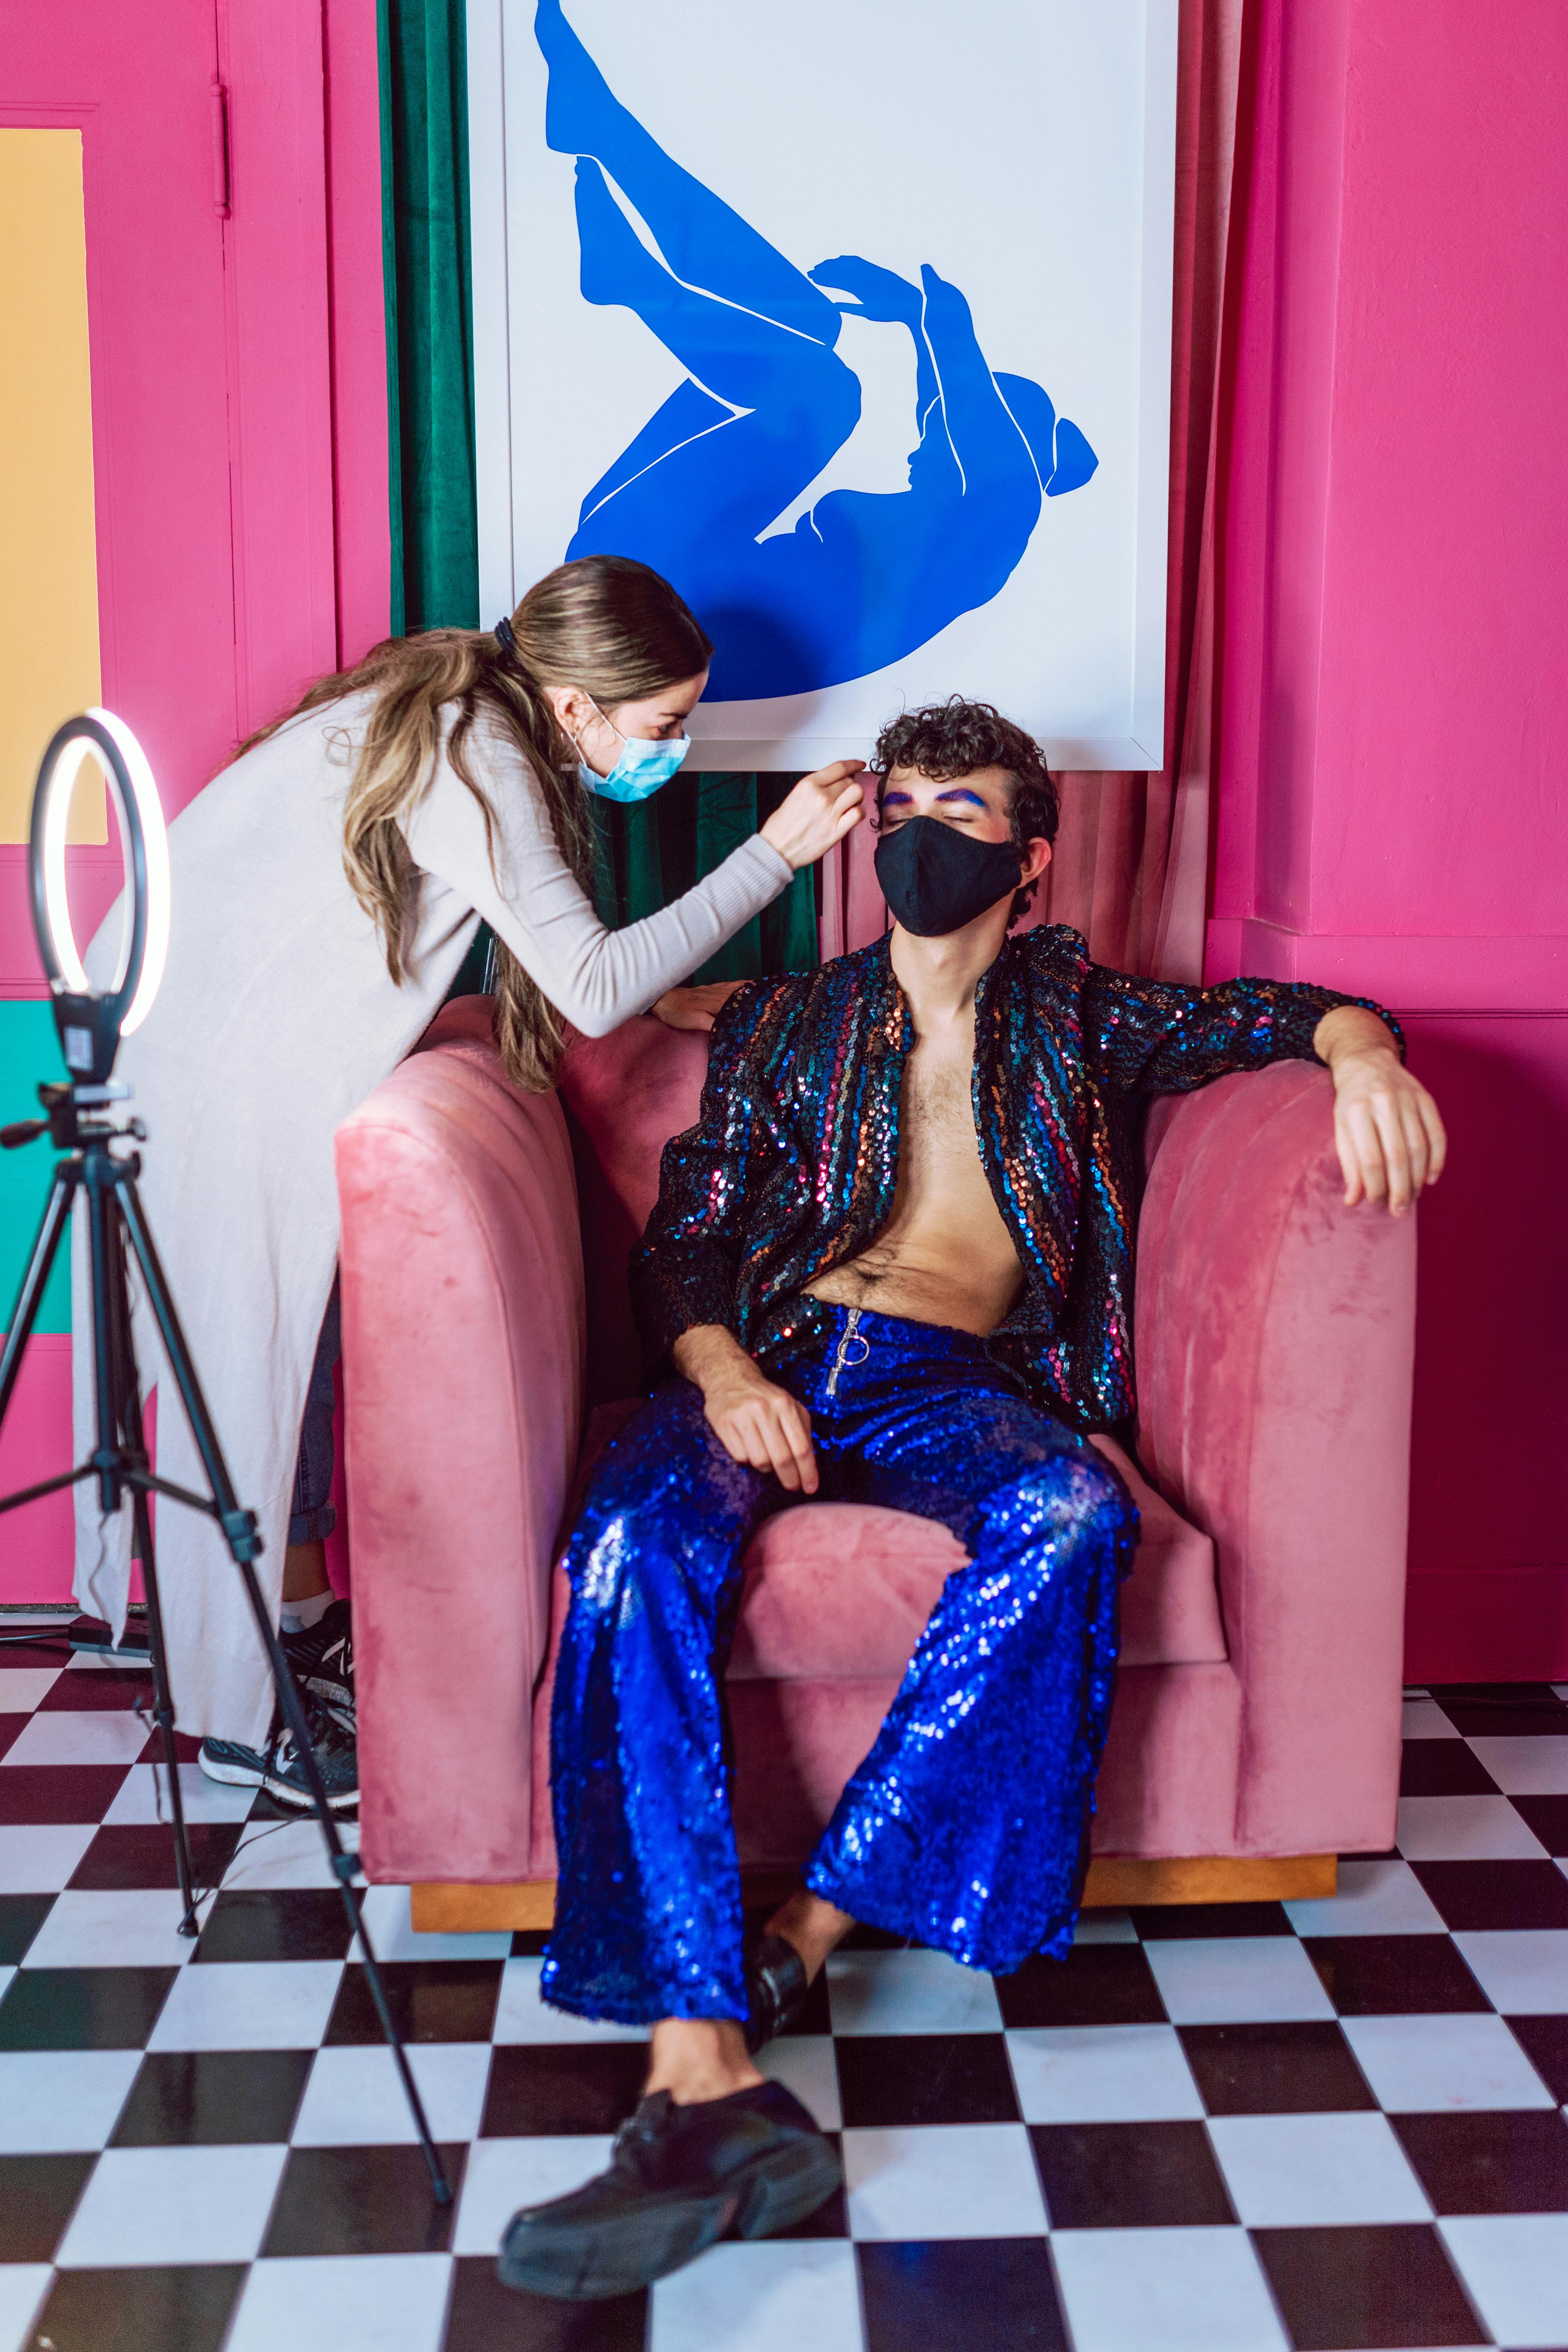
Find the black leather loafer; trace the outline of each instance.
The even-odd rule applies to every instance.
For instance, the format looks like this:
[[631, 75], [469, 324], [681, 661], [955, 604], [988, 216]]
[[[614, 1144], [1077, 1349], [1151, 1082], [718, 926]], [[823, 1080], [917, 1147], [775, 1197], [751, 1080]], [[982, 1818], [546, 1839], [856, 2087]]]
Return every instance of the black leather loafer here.
[[751, 2009], [745, 2030], [748, 2051], [754, 2053], [800, 2017], [809, 1989], [805, 1965], [795, 1947], [785, 1938], [770, 1933], [748, 1948], [745, 1958], [745, 1982]]
[[567, 2300], [595, 2300], [632, 2292], [683, 2266], [731, 2228], [746, 2240], [766, 2237], [808, 2216], [832, 2193], [843, 2175], [838, 2155], [803, 2105], [781, 2084], [771, 2081], [717, 2100], [678, 2106], [664, 2090], [645, 2097], [616, 2135], [610, 2167], [574, 2193], [515, 2214], [504, 2234], [497, 2269], [503, 2283], [515, 2288]]

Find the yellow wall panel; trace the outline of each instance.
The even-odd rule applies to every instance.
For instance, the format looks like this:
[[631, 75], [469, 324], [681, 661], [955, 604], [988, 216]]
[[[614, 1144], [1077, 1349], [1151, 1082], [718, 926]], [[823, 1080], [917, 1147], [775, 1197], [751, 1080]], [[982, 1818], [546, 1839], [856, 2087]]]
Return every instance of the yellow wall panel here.
[[[0, 127], [0, 843], [25, 840], [34, 777], [44, 746], [62, 719], [101, 699], [81, 135], [76, 129]], [[105, 841], [106, 810], [100, 784], [89, 791], [84, 777], [73, 814], [72, 839]]]

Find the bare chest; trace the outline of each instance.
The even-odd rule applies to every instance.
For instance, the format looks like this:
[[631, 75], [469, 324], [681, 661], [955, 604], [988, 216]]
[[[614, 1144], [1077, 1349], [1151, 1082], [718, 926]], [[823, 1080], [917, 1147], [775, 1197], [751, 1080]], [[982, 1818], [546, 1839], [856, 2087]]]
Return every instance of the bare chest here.
[[973, 1105], [973, 1039], [959, 1044], [921, 1040], [906, 1066], [902, 1096], [900, 1167], [894, 1216], [901, 1223], [939, 1223], [974, 1245], [984, 1234], [986, 1244], [1012, 1250], [986, 1178]]
[[902, 1077], [898, 1179], [891, 1211], [879, 1234], [854, 1258], [805, 1286], [816, 1297], [893, 1316], [988, 1333], [1005, 1316], [1021, 1283], [1020, 1259], [989, 1187], [973, 1108], [973, 1042], [972, 1024], [966, 1034], [921, 1038], [909, 1056]]

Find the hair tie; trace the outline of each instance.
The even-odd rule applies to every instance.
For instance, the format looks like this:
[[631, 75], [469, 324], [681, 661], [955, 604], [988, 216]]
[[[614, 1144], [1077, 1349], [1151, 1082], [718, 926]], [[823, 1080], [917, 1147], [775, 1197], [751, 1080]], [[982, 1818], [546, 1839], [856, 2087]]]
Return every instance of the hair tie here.
[[514, 635], [510, 620], [503, 616], [495, 626], [493, 634], [503, 653], [521, 667], [521, 666]]

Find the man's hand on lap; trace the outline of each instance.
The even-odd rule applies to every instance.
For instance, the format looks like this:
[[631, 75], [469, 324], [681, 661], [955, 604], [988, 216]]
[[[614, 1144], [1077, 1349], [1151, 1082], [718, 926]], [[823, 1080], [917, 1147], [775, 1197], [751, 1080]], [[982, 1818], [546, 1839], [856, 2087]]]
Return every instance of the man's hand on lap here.
[[1335, 1086], [1335, 1147], [1345, 1181], [1344, 1202], [1385, 1202], [1393, 1213], [1399, 1216], [1442, 1171], [1447, 1153], [1447, 1135], [1435, 1099], [1404, 1066], [1387, 1025], [1363, 1007], [1338, 1006], [1323, 1016], [1314, 1034], [1314, 1049], [1330, 1068]]
[[815, 1494], [819, 1486], [808, 1410], [784, 1389], [770, 1381], [726, 1328], [715, 1325], [692, 1327], [677, 1340], [672, 1352], [676, 1369], [702, 1391], [706, 1418], [732, 1459], [775, 1475], [787, 1491]]

